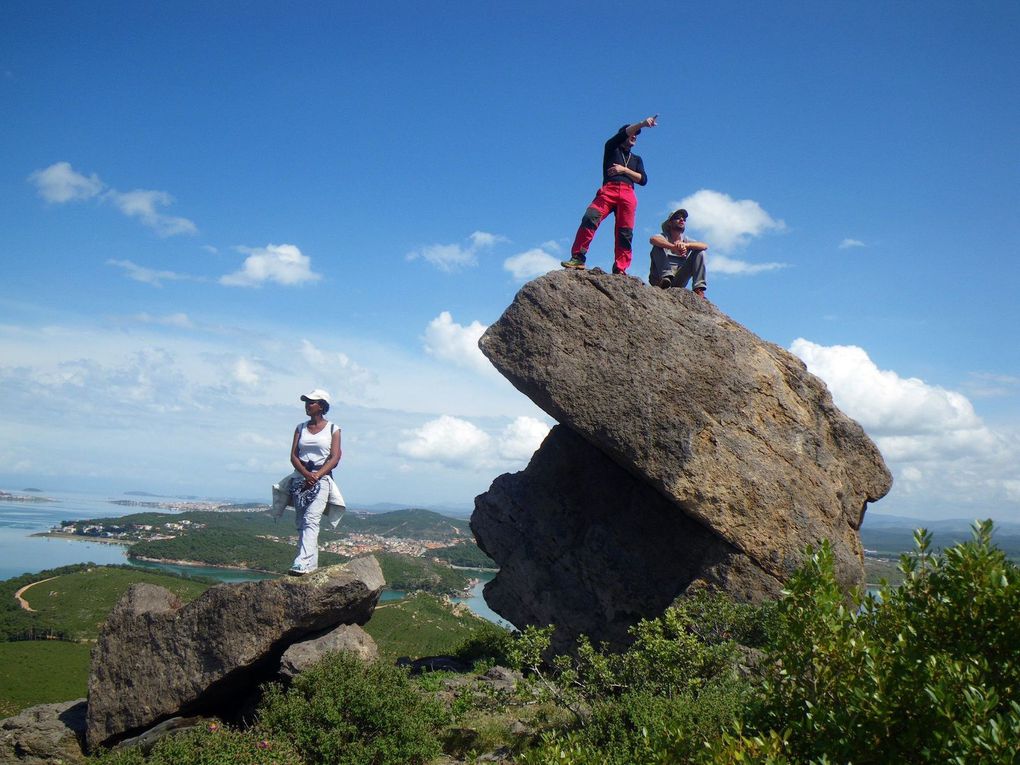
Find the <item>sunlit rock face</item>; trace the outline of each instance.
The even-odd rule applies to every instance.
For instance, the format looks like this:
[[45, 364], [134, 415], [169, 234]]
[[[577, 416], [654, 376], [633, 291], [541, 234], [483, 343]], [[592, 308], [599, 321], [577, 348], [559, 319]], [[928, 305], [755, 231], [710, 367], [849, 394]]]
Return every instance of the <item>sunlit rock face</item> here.
[[503, 316], [483, 334], [479, 347], [501, 373], [559, 423], [524, 472], [500, 476], [477, 501], [471, 525], [481, 546], [502, 568], [485, 593], [492, 608], [516, 625], [556, 623], [561, 646], [580, 633], [615, 643], [626, 642], [626, 628], [640, 618], [658, 615], [674, 598], [696, 588], [709, 585], [748, 600], [776, 595], [809, 546], [828, 538], [833, 545], [839, 580], [848, 587], [861, 583], [863, 571], [859, 529], [867, 504], [887, 494], [892, 479], [878, 450], [859, 425], [836, 408], [825, 385], [789, 352], [760, 338], [690, 291], [654, 289], [631, 277], [563, 270], [525, 284]]

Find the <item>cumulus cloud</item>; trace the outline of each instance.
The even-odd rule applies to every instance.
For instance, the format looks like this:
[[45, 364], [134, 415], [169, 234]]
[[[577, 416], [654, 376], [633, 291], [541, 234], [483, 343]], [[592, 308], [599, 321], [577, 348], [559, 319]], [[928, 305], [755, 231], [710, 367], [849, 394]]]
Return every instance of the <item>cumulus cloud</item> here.
[[490, 436], [475, 425], [465, 420], [447, 415], [438, 418], [425, 423], [422, 427], [410, 432], [408, 440], [399, 444], [397, 448], [400, 454], [414, 459], [435, 462], [453, 467], [480, 466], [483, 456], [492, 449], [492, 440]]
[[504, 261], [503, 268], [510, 273], [517, 281], [525, 281], [547, 273], [560, 267], [560, 261], [545, 251], [546, 245], [541, 248], [534, 249], [509, 257]]
[[166, 270], [156, 270], [140, 266], [129, 260], [120, 260], [108, 259], [105, 264], [123, 269], [127, 277], [133, 280], [159, 287], [163, 287], [163, 282], [171, 281], [197, 280], [196, 278], [188, 275]]
[[422, 258], [440, 270], [446, 272], [453, 272], [468, 267], [476, 265], [479, 251], [490, 248], [498, 243], [507, 241], [505, 237], [485, 232], [475, 231], [468, 238], [470, 243], [466, 245], [458, 244], [434, 244], [423, 247], [406, 254], [406, 260], [411, 261]]
[[104, 187], [97, 175], [85, 176], [75, 171], [68, 162], [58, 162], [46, 168], [34, 172], [27, 178], [36, 188], [39, 195], [48, 202], [58, 204], [91, 199], [101, 193]]
[[309, 257], [303, 254], [297, 246], [290, 244], [275, 245], [269, 244], [262, 248], [237, 247], [236, 250], [248, 255], [239, 271], [220, 277], [220, 283], [227, 286], [250, 287], [257, 287], [269, 282], [290, 286], [298, 285], [319, 280], [321, 275], [312, 271]]
[[671, 209], [686, 208], [689, 213], [688, 229], [704, 237], [712, 249], [726, 253], [744, 246], [753, 238], [775, 231], [783, 231], [786, 227], [785, 223], [772, 217], [754, 200], [735, 200], [727, 194], [707, 189], [702, 189], [671, 205]]
[[1020, 438], [1016, 433], [992, 429], [977, 415], [971, 402], [960, 393], [891, 371], [879, 369], [862, 348], [854, 346], [822, 346], [798, 337], [789, 349], [803, 360], [810, 371], [825, 380], [837, 405], [861, 424], [878, 445], [899, 483], [893, 490], [902, 502], [912, 497], [920, 503], [919, 511], [930, 512], [932, 508], [957, 503], [957, 515], [966, 515], [965, 507], [979, 505], [981, 514], [1009, 499], [1009, 482], [1020, 478]]
[[541, 444], [550, 431], [549, 425], [535, 418], [524, 416], [519, 416], [504, 429], [500, 436], [498, 443], [498, 452], [500, 457], [508, 461], [524, 463], [528, 461]]
[[437, 463], [449, 468], [492, 469], [502, 466], [520, 467], [529, 459], [550, 430], [548, 425], [531, 417], [519, 417], [493, 436], [465, 419], [444, 415], [425, 423], [419, 428], [406, 433], [406, 440], [397, 445], [397, 451], [404, 456], [416, 460]]
[[838, 247], [840, 249], [845, 249], [862, 247], [866, 246], [864, 242], [856, 239], [848, 238], [844, 238], [841, 242]]
[[138, 189], [126, 193], [107, 188], [96, 174], [86, 176], [74, 170], [69, 162], [58, 162], [44, 169], [34, 172], [27, 178], [36, 188], [39, 195], [49, 202], [59, 204], [96, 198], [111, 204], [123, 214], [136, 219], [163, 237], [185, 234], [197, 234], [197, 226], [187, 218], [167, 215], [159, 210], [174, 203], [173, 197], [165, 191]]
[[449, 311], [444, 311], [429, 323], [425, 331], [424, 344], [426, 352], [437, 358], [452, 362], [459, 366], [483, 373], [493, 373], [493, 367], [478, 348], [478, 342], [487, 327], [476, 320], [466, 326], [455, 323]]
[[140, 220], [143, 224], [152, 229], [160, 236], [165, 237], [183, 234], [197, 234], [197, 226], [187, 218], [165, 215], [156, 208], [167, 207], [174, 203], [173, 197], [165, 191], [143, 190], [139, 189], [124, 193], [113, 191], [108, 192], [106, 196], [124, 215]]
[[709, 272], [739, 276], [747, 276], [785, 268], [786, 264], [774, 262], [769, 262], [756, 264], [722, 255], [709, 252], [707, 266]]

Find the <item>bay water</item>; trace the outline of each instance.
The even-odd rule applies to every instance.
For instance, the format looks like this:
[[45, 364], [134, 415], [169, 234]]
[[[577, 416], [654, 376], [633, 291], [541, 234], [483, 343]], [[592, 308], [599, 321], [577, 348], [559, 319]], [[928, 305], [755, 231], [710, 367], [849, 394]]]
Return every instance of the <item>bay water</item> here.
[[[90, 562], [103, 565], [126, 564], [187, 575], [209, 577], [225, 583], [265, 579], [273, 576], [259, 572], [227, 568], [156, 563], [135, 563], [127, 558], [128, 546], [124, 544], [38, 536], [63, 522], [104, 517], [115, 517], [153, 509], [114, 504], [112, 500], [122, 500], [130, 498], [79, 492], [30, 492], [7, 489], [10, 494], [52, 501], [0, 501], [0, 580], [70, 564]], [[478, 580], [468, 597], [454, 599], [465, 604], [477, 615], [499, 624], [508, 624], [486, 606], [481, 589], [495, 574], [490, 571], [468, 571], [471, 577]], [[180, 502], [180, 498], [146, 496], [136, 498], [146, 502]], [[380, 600], [392, 600], [404, 597], [406, 593], [395, 590], [385, 590]]]

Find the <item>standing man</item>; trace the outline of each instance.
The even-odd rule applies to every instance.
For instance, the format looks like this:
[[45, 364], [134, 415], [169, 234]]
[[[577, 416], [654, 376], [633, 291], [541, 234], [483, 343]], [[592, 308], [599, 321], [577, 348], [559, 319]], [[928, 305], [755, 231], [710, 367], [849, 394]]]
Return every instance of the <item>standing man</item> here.
[[643, 186], [648, 182], [641, 157], [632, 152], [637, 136], [644, 127], [656, 127], [658, 114], [641, 122], [624, 126], [605, 143], [603, 162], [603, 184], [585, 213], [571, 249], [571, 259], [560, 263], [565, 268], [584, 269], [588, 248], [602, 220], [612, 211], [615, 215], [615, 260], [612, 270], [613, 274], [624, 274], [631, 263], [633, 230], [637, 203], [633, 188], [635, 183]]
[[649, 284], [666, 289], [673, 287], [684, 288], [693, 278], [693, 291], [704, 299], [707, 286], [704, 254], [709, 246], [703, 242], [688, 240], [685, 234], [685, 228], [688, 212], [681, 208], [672, 213], [661, 225], [662, 233], [652, 236], [649, 241], [652, 246]]

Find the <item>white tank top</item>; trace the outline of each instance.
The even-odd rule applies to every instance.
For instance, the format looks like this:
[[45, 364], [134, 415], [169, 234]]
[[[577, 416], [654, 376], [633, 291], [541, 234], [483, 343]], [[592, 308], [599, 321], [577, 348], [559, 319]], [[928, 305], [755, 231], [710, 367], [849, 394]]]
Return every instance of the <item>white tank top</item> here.
[[299, 435], [297, 449], [297, 456], [303, 462], [311, 461], [317, 465], [322, 465], [328, 458], [331, 450], [332, 434], [338, 429], [335, 424], [329, 422], [317, 433], [313, 434], [306, 428], [307, 423], [303, 423], [298, 426]]

